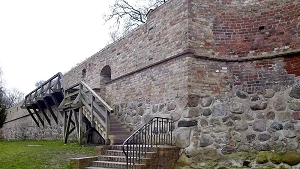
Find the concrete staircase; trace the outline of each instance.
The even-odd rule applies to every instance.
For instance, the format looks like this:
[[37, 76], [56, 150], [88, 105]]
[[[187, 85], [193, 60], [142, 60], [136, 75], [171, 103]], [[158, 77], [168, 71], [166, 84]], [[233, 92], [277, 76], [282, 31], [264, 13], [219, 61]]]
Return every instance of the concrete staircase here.
[[[126, 127], [126, 125], [122, 124], [118, 118], [118, 117], [112, 114], [111, 113], [110, 122], [110, 136], [111, 144], [113, 145], [108, 146], [107, 149], [102, 152], [101, 155], [97, 156], [97, 160], [93, 161], [91, 165], [85, 168], [89, 169], [127, 169], [126, 166], [126, 157], [122, 149], [122, 144], [132, 133], [129, 128]], [[147, 148], [148, 151], [145, 157], [141, 161], [143, 162], [140, 164], [135, 164], [135, 168], [138, 169], [144, 169], [146, 166], [147, 162], [151, 160], [151, 157], [156, 153], [154, 152], [153, 152], [151, 148]], [[134, 151], [138, 151], [136, 148]]]
[[[126, 166], [126, 158], [122, 150], [122, 145], [112, 145], [106, 150], [104, 150], [102, 154], [98, 156], [97, 155], [97, 160], [92, 162], [91, 166], [85, 168], [88, 169], [127, 169]], [[150, 163], [152, 158], [157, 154], [150, 149], [149, 150], [146, 154], [141, 160], [141, 164], [135, 164], [135, 169], [146, 169], [148, 163], [149, 164]], [[134, 150], [137, 151], [139, 150]]]
[[[132, 134], [125, 124], [122, 124], [117, 117], [112, 113], [110, 117], [110, 130], [111, 134], [109, 136], [111, 141], [110, 145], [96, 146], [93, 153], [98, 156], [96, 156], [71, 159], [71, 164], [72, 168], [81, 169], [139, 169], [169, 169], [173, 168], [179, 156], [180, 149], [178, 147], [172, 146], [172, 133], [166, 134], [167, 132], [154, 132], [156, 127], [161, 127], [163, 131], [167, 131], [163, 129], [171, 130], [171, 123], [173, 122], [168, 119], [159, 117], [155, 117]], [[122, 142], [124, 145], [124, 153], [123, 151]]]
[[111, 144], [122, 144], [132, 133], [129, 128], [126, 127], [126, 125], [121, 123], [115, 115], [111, 114], [110, 119], [110, 134], [109, 136]]

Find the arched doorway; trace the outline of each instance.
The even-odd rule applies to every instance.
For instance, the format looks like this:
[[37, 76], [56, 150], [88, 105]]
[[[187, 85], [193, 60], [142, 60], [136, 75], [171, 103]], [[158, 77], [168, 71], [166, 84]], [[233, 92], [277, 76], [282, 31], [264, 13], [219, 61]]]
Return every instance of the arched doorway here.
[[104, 100], [105, 98], [105, 86], [107, 82], [111, 81], [111, 69], [109, 65], [107, 65], [103, 67], [100, 73], [100, 98], [101, 96]]

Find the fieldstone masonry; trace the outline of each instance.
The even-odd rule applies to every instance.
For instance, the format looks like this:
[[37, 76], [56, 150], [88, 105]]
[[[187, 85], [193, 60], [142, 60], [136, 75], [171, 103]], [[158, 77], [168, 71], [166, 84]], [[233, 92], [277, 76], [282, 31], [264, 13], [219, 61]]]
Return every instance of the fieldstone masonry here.
[[[83, 80], [93, 88], [101, 89], [101, 95], [114, 109], [116, 114], [126, 125], [134, 130], [156, 116], [172, 118], [174, 122], [174, 144], [181, 148], [176, 168], [230, 168], [234, 167], [255, 168], [263, 167], [300, 168], [300, 77], [300, 0], [169, 0], [168, 2], [151, 12], [148, 16], [146, 24], [142, 25], [126, 36], [95, 54], [68, 72], [64, 74], [63, 81], [65, 88]], [[9, 109], [9, 116], [5, 125], [2, 130], [5, 139], [46, 139], [50, 138], [57, 139], [62, 137], [61, 126], [57, 126], [37, 128], [27, 114], [15, 108]], [[105, 72], [106, 78], [101, 73], [103, 69], [112, 71]], [[104, 84], [100, 79], [108, 79]]]

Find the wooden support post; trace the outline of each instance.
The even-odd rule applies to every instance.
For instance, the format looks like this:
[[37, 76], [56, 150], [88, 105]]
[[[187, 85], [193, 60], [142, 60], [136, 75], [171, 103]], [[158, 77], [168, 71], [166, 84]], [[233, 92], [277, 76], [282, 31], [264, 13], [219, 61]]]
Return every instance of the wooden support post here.
[[79, 127], [78, 116], [78, 112], [74, 111], [74, 117], [75, 121], [76, 133], [77, 138], [79, 138]]
[[67, 125], [67, 112], [64, 112], [64, 118], [63, 131], [63, 138], [65, 143], [67, 143], [66, 141], [66, 137], [67, 133], [66, 135], [67, 131], [66, 129]]
[[40, 116], [38, 111], [34, 108], [33, 109], [34, 113], [35, 113], [42, 125], [43, 126], [44, 126], [44, 122], [42, 118]]
[[[64, 142], [67, 143], [67, 140], [70, 133], [71, 133], [69, 129], [70, 129], [71, 118], [72, 116], [73, 111], [70, 111], [70, 113], [67, 120], [66, 124], [66, 128], [65, 132], [66, 130], [64, 138]], [[74, 130], [73, 128], [72, 131]]]
[[51, 93], [51, 98], [57, 107], [58, 107], [60, 103], [58, 101]]
[[94, 114], [94, 105], [95, 99], [93, 95], [91, 95], [91, 127], [94, 128], [95, 128]]
[[39, 109], [43, 114], [45, 118], [51, 127], [51, 122], [46, 113], [44, 110], [43, 108], [42, 110], [41, 104], [37, 102], [37, 104], [39, 108]]
[[50, 112], [50, 113], [55, 121], [57, 125], [58, 123], [58, 121], [56, 116], [51, 107], [48, 103], [44, 97], [44, 100], [43, 100], [47, 108]]
[[27, 106], [26, 110], [27, 109], [30, 115], [33, 119], [35, 123], [36, 123], [38, 127], [40, 127], [38, 122], [34, 116], [33, 114]]
[[77, 128], [75, 126], [70, 129], [72, 130], [69, 130], [68, 135], [69, 135]]
[[107, 115], [106, 122], [106, 144], [110, 144], [109, 138], [110, 132], [110, 113], [107, 109], [106, 111]]
[[79, 114], [78, 123], [79, 121], [78, 126], [78, 142], [80, 146], [82, 144], [83, 132], [83, 109], [81, 106], [79, 109]]

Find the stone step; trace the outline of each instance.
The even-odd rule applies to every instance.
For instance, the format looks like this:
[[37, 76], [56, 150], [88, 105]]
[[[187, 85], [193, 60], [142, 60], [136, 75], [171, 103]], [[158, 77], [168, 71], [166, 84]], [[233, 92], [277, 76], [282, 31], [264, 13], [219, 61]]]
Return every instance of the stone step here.
[[[97, 157], [98, 160], [96, 161], [106, 161], [121, 162], [126, 162], [126, 156], [111, 156], [105, 155], [101, 155]], [[147, 160], [150, 160], [150, 158], [145, 158], [141, 156], [140, 158], [141, 162], [142, 163], [146, 163]], [[129, 157], [129, 160], [132, 159], [137, 159], [137, 156], [136, 156], [133, 158], [134, 157]]]
[[122, 139], [123, 139], [124, 142], [125, 140], [131, 135], [126, 133], [124, 134], [115, 134], [117, 135], [111, 134], [110, 136], [111, 138]]
[[119, 131], [117, 130], [128, 131], [129, 133], [130, 130], [128, 128], [120, 126], [110, 126], [110, 130], [113, 131]]
[[95, 167], [99, 167], [114, 168], [123, 169], [127, 169], [126, 164], [126, 162], [121, 162], [105, 161], [93, 161], [92, 166]]
[[[103, 161], [95, 161], [92, 163], [92, 167], [101, 167], [112, 168], [123, 169], [127, 169], [126, 164], [126, 162], [119, 162]], [[136, 169], [145, 169], [146, 165], [144, 164], [135, 164], [134, 167]], [[132, 165], [130, 162], [129, 165]]]
[[111, 133], [113, 131], [122, 131], [130, 133], [131, 136], [131, 134], [130, 129], [121, 127], [112, 127], [111, 125], [110, 129]]
[[119, 134], [124, 135], [125, 135], [125, 134], [130, 136], [132, 134], [130, 132], [123, 130], [110, 130], [111, 135]]
[[[104, 155], [111, 156], [124, 156], [124, 154], [122, 150], [106, 150], [104, 154]], [[130, 155], [132, 152], [129, 152]]]
[[126, 156], [114, 156], [104, 155], [100, 155], [97, 157], [98, 161], [106, 161], [121, 162], [126, 162]]
[[[106, 150], [104, 153], [105, 156], [125, 156], [125, 155], [122, 150]], [[147, 154], [143, 157], [146, 158], [151, 158], [157, 153], [155, 152], [150, 151], [145, 153]], [[129, 156], [133, 156], [133, 152], [135, 156], [137, 156], [138, 152], [138, 151], [128, 151]], [[127, 151], [126, 152], [127, 154]]]
[[85, 169], [118, 169], [116, 168], [110, 168], [96, 167], [85, 167]]
[[111, 127], [115, 127], [126, 128], [126, 125], [121, 124], [118, 122], [116, 122], [112, 123], [111, 121], [110, 126]]
[[[132, 145], [131, 148], [129, 144], [128, 147], [135, 150], [143, 149], [147, 148], [147, 151], [152, 151], [154, 146], [148, 145], [140, 145], [134, 144], [134, 148]], [[121, 150], [119, 151], [123, 150], [122, 147], [122, 145], [112, 145], [111, 148], [111, 150]], [[125, 147], [126, 149], [126, 146]]]

